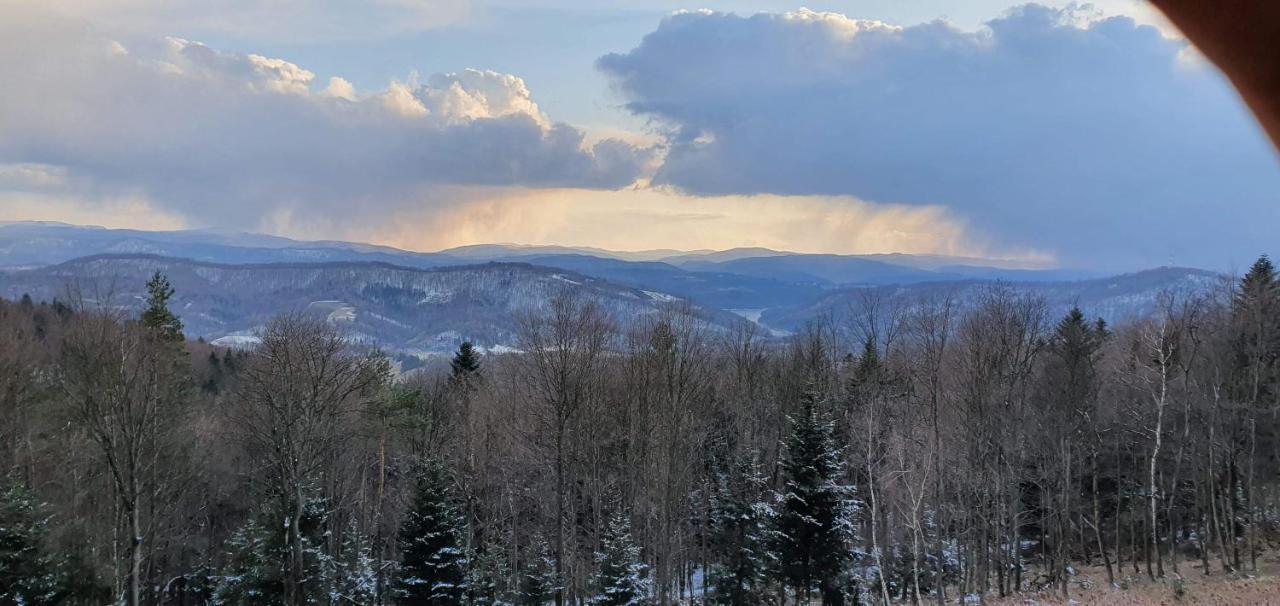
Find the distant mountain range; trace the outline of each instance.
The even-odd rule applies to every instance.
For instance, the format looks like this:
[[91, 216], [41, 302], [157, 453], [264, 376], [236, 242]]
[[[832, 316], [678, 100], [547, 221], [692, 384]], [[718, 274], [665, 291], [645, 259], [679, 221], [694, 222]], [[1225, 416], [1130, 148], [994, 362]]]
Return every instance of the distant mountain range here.
[[[451, 352], [465, 339], [490, 347], [512, 347], [516, 342], [516, 314], [542, 310], [552, 298], [568, 290], [601, 303], [613, 316], [624, 322], [657, 312], [680, 299], [664, 293], [650, 292], [562, 270], [525, 264], [495, 263], [428, 269], [418, 269], [371, 262], [341, 262], [227, 265], [147, 255], [99, 255], [29, 270], [10, 271], [0, 277], [0, 296], [12, 299], [28, 294], [39, 300], [81, 298], [92, 304], [140, 310], [145, 297], [145, 283], [155, 270], [165, 273], [177, 292], [173, 305], [191, 335], [232, 343], [248, 339], [273, 315], [283, 312], [319, 313], [348, 329], [351, 337], [407, 353]], [[746, 321], [735, 315], [716, 309], [698, 309], [700, 316], [711, 326], [725, 328]]]
[[65, 295], [69, 285], [92, 297], [114, 290], [113, 303], [137, 308], [146, 276], [158, 269], [168, 274], [178, 290], [179, 310], [191, 334], [230, 342], [247, 339], [268, 316], [287, 310], [310, 310], [350, 326], [353, 335], [404, 352], [416, 354], [451, 350], [464, 338], [492, 347], [513, 346], [515, 311], [536, 309], [565, 288], [602, 301], [621, 321], [636, 319], [678, 301], [696, 306], [709, 325], [724, 328], [748, 318], [781, 335], [813, 319], [844, 310], [866, 288], [911, 297], [946, 291], [968, 298], [996, 279], [1043, 296], [1055, 308], [1078, 303], [1093, 313], [1116, 319], [1146, 311], [1161, 290], [1201, 287], [1220, 277], [1210, 272], [1175, 267], [1106, 278], [1091, 272], [1045, 269], [1018, 262], [932, 255], [820, 255], [752, 248], [725, 250], [619, 252], [592, 248], [487, 244], [424, 253], [342, 241], [301, 241], [267, 235], [201, 230], [159, 232], [109, 229], [40, 222], [0, 223], [0, 296], [12, 298], [27, 293], [43, 300]]

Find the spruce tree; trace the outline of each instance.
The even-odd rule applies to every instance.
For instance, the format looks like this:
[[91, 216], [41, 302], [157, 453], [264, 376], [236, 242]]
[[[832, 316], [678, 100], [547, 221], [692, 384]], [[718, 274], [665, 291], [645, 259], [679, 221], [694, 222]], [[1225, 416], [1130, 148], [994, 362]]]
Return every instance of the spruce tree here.
[[62, 582], [56, 567], [45, 552], [44, 541], [47, 530], [47, 519], [40, 515], [39, 508], [30, 493], [18, 483], [12, 483], [0, 496], [0, 604], [54, 604], [60, 602]]
[[819, 407], [817, 396], [810, 390], [804, 397], [799, 416], [791, 419], [791, 434], [786, 443], [784, 463], [785, 489], [781, 495], [773, 537], [780, 582], [794, 590], [799, 600], [808, 600], [813, 590], [821, 590], [823, 604], [839, 603], [846, 582], [853, 532], [850, 488], [844, 484], [844, 470], [841, 452], [834, 440], [834, 424]]
[[534, 538], [525, 557], [524, 567], [520, 576], [520, 583], [517, 596], [517, 605], [522, 606], [543, 606], [554, 599], [558, 588], [556, 580], [555, 563], [550, 552], [550, 547], [545, 538], [539, 535]]
[[[287, 534], [280, 523], [280, 519], [288, 519], [280, 498], [271, 498], [265, 502], [273, 504], [271, 508], [253, 517], [229, 539], [230, 563], [215, 592], [213, 603], [231, 605], [270, 605], [282, 603], [286, 592], [286, 571], [292, 551], [286, 541]], [[318, 601], [325, 594], [328, 560], [322, 549], [328, 512], [323, 499], [311, 498], [306, 501], [298, 533], [303, 542], [304, 566], [303, 599], [308, 602]]]
[[376, 604], [378, 596], [378, 582], [375, 559], [371, 556], [369, 543], [359, 529], [353, 516], [344, 534], [340, 553], [336, 557], [326, 558], [329, 587], [329, 601], [333, 604]]
[[464, 341], [461, 345], [450, 363], [451, 371], [451, 380], [456, 383], [473, 383], [481, 374], [481, 357], [479, 352], [470, 341]]
[[471, 555], [467, 579], [468, 603], [473, 606], [512, 606], [511, 593], [508, 588], [509, 568], [506, 556], [501, 546], [496, 544], [484, 544]]
[[641, 606], [650, 604], [650, 583], [647, 573], [647, 567], [640, 559], [640, 549], [632, 538], [629, 516], [624, 512], [617, 512], [609, 521], [603, 540], [603, 549], [596, 554], [599, 569], [594, 580], [596, 595], [590, 602], [595, 606]]
[[760, 498], [764, 493], [765, 481], [753, 461], [744, 458], [738, 461], [730, 472], [719, 477], [714, 498], [711, 525], [711, 543], [718, 554], [707, 578], [711, 587], [710, 604], [728, 606], [750, 606], [759, 603], [764, 592], [767, 572], [773, 564], [768, 542], [773, 509]]
[[464, 549], [465, 521], [453, 504], [450, 480], [443, 465], [433, 461], [424, 465], [418, 479], [413, 503], [400, 531], [401, 564], [397, 590], [399, 603], [420, 606], [454, 606], [463, 604], [466, 593], [467, 558]]
[[157, 270], [146, 285], [148, 293], [147, 306], [140, 318], [143, 325], [155, 331], [165, 339], [171, 341], [180, 341], [184, 339], [182, 322], [168, 307], [169, 302], [175, 293], [167, 278]]

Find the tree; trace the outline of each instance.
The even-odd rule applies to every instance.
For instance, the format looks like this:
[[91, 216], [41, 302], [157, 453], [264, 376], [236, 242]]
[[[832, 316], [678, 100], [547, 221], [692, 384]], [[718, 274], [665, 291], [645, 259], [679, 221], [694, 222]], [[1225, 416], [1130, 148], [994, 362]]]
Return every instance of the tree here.
[[[251, 606], [280, 604], [283, 596], [294, 595], [303, 603], [314, 603], [324, 595], [326, 557], [322, 550], [324, 529], [328, 516], [326, 503], [321, 499], [308, 495], [301, 517], [293, 518], [290, 512], [279, 510], [290, 506], [288, 500], [270, 499], [266, 501], [268, 508], [253, 517], [233, 535], [230, 541], [230, 563], [216, 590], [213, 601], [217, 604]], [[301, 546], [303, 574], [292, 594], [288, 586], [295, 582], [290, 568], [295, 544]], [[283, 527], [277, 523], [281, 518], [297, 526]]]
[[804, 394], [800, 416], [791, 419], [792, 431], [787, 443], [783, 466], [785, 489], [781, 496], [774, 537], [780, 580], [795, 591], [802, 603], [806, 602], [814, 589], [821, 590], [823, 604], [840, 603], [839, 594], [843, 589], [853, 535], [850, 487], [844, 485], [844, 468], [842, 455], [834, 439], [834, 424], [820, 408], [817, 395], [810, 389]]
[[596, 554], [599, 569], [595, 579], [596, 595], [590, 602], [595, 606], [641, 606], [650, 604], [650, 582], [647, 574], [648, 570], [640, 558], [641, 552], [631, 536], [630, 516], [620, 511], [612, 516], [604, 534], [602, 551]]
[[466, 593], [467, 560], [464, 548], [465, 520], [452, 502], [452, 482], [443, 465], [435, 461], [425, 463], [418, 477], [413, 503], [403, 523], [400, 534], [400, 545], [402, 556], [398, 586], [398, 601], [403, 604], [418, 606], [451, 606], [463, 604]]
[[753, 461], [744, 458], [736, 463], [730, 473], [719, 478], [712, 515], [711, 542], [717, 551], [717, 559], [708, 574], [712, 590], [710, 603], [725, 606], [748, 606], [759, 603], [768, 571], [774, 564], [769, 548], [769, 527], [773, 513], [771, 506], [761, 500], [765, 481]]
[[0, 604], [49, 604], [58, 603], [62, 596], [62, 583], [56, 567], [46, 552], [45, 540], [48, 520], [42, 514], [32, 495], [21, 485], [14, 481], [0, 496]]
[[565, 581], [564, 569], [568, 553], [565, 524], [569, 509], [570, 481], [573, 472], [571, 455], [573, 432], [581, 414], [596, 401], [605, 353], [613, 328], [605, 310], [594, 301], [586, 301], [566, 294], [552, 298], [547, 315], [528, 315], [520, 317], [519, 344], [525, 354], [517, 358], [519, 378], [529, 389], [530, 407], [528, 411], [536, 436], [550, 443], [543, 445], [550, 465], [554, 483], [553, 551], [556, 570], [556, 605], [561, 606], [565, 603], [564, 589]]
[[376, 561], [372, 555], [369, 542], [359, 529], [353, 515], [343, 536], [341, 550], [337, 557], [326, 558], [330, 602], [337, 605], [346, 604], [376, 604], [378, 597], [378, 580], [376, 568]]
[[521, 606], [544, 606], [548, 602], [553, 600], [558, 590], [555, 572], [556, 568], [555, 564], [550, 553], [550, 548], [544, 537], [536, 536], [527, 550], [523, 569], [520, 578], [517, 603]]
[[340, 333], [326, 322], [298, 315], [287, 315], [273, 318], [261, 334], [261, 343], [239, 375], [234, 397], [237, 405], [230, 420], [239, 429], [251, 454], [260, 457], [273, 487], [268, 497], [282, 501], [276, 512], [284, 516], [277, 527], [285, 528], [285, 543], [289, 548], [286, 561], [281, 562], [287, 572], [282, 602], [296, 606], [304, 602], [306, 571], [306, 540], [300, 535], [311, 488], [317, 485], [324, 471], [332, 469], [351, 434], [347, 425], [378, 395], [387, 378], [388, 364], [382, 356], [354, 352]]
[[[1097, 428], [1096, 401], [1099, 388], [1097, 358], [1107, 336], [1105, 325], [1100, 320], [1091, 324], [1078, 307], [1073, 307], [1058, 324], [1048, 343], [1040, 384], [1042, 406], [1040, 427], [1042, 444], [1053, 447], [1043, 449], [1041, 489], [1041, 546], [1050, 545], [1054, 547], [1049, 577], [1057, 581], [1065, 597], [1069, 590], [1068, 546], [1077, 507], [1072, 500], [1076, 485], [1074, 479], [1079, 472], [1081, 453], [1086, 453], [1095, 469], [1102, 438], [1090, 428]], [[1096, 488], [1098, 478], [1093, 473], [1093, 523], [1096, 543], [1100, 543], [1100, 510]], [[1110, 573], [1109, 558], [1105, 564]]]
[[155, 538], [162, 519], [186, 489], [183, 450], [187, 447], [177, 436], [187, 410], [190, 377], [184, 365], [154, 332], [103, 313], [78, 313], [60, 343], [58, 383], [74, 424], [88, 434], [104, 461], [119, 512], [115, 540], [124, 545], [119, 551], [125, 556], [126, 566], [119, 581], [127, 603], [133, 606], [140, 603], [149, 551], [142, 546]]
[[475, 550], [469, 559], [469, 569], [466, 583], [468, 590], [468, 603], [474, 606], [512, 606], [512, 600], [508, 589], [509, 567], [502, 546], [496, 543], [483, 543], [479, 549]]
[[470, 341], [463, 341], [450, 363], [451, 373], [451, 380], [455, 383], [472, 384], [481, 374], [481, 357], [479, 352]]
[[168, 341], [180, 342], [184, 340], [183, 329], [183, 323], [168, 307], [169, 302], [175, 293], [175, 289], [170, 284], [167, 278], [157, 270], [145, 286], [148, 292], [147, 305], [141, 316], [141, 321], [144, 326], [155, 331]]

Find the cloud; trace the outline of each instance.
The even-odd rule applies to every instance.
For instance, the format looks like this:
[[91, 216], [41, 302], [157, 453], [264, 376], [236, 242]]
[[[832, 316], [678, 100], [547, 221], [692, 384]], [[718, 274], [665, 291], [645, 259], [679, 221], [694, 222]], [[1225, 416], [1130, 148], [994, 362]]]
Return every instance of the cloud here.
[[337, 76], [322, 85], [312, 71], [280, 58], [220, 51], [200, 43], [177, 38], [153, 39], [128, 46], [101, 36], [80, 22], [29, 12], [12, 20], [0, 15], [0, 147], [0, 164], [49, 167], [86, 199], [139, 198], [189, 218], [193, 224], [252, 227], [274, 213], [379, 214], [409, 205], [448, 204], [422, 192], [467, 185], [609, 189], [632, 185], [651, 160], [652, 152], [611, 138], [588, 143], [582, 129], [552, 120], [539, 109], [523, 81], [516, 76], [477, 70], [432, 76], [419, 83], [415, 75], [377, 91], [360, 91]]
[[526, 190], [473, 188], [465, 192], [454, 192], [457, 202], [446, 209], [430, 212], [407, 211], [392, 221], [364, 222], [354, 220], [335, 225], [322, 216], [310, 223], [298, 216], [282, 217], [276, 228], [302, 238], [338, 237], [419, 250], [433, 250], [481, 242], [507, 242], [591, 246], [615, 250], [678, 249], [723, 249], [741, 246], [758, 246], [802, 252], [854, 254], [890, 251], [1024, 260], [1042, 264], [1054, 261], [1051, 255], [1039, 250], [1009, 248], [985, 238], [962, 219], [938, 206], [877, 204], [845, 196], [708, 196], [691, 198], [658, 187], [599, 192], [564, 189]]
[[852, 195], [867, 200], [943, 206], [1000, 237], [1061, 251], [1069, 261], [1106, 265], [1164, 262], [1238, 263], [1280, 243], [1267, 226], [1280, 222], [1280, 173], [1274, 153], [1225, 81], [1201, 62], [1188, 61], [1185, 43], [1126, 17], [1101, 18], [1094, 12], [1029, 5], [1012, 10], [978, 31], [963, 31], [941, 21], [905, 27], [804, 10], [746, 17], [706, 11], [673, 13], [629, 53], [605, 55], [599, 62], [632, 113], [653, 119], [664, 134], [669, 150], [653, 181], [696, 194]]

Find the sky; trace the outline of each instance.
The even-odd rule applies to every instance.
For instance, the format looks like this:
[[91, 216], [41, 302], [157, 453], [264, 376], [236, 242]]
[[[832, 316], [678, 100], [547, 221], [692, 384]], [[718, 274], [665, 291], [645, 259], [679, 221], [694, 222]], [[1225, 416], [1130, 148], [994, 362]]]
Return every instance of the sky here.
[[360, 240], [421, 251], [490, 242], [592, 246], [620, 250], [762, 247], [819, 253], [930, 253], [1014, 259], [1047, 266], [1129, 269], [1171, 264], [1238, 270], [1262, 252], [1280, 253], [1280, 159], [1229, 85], [1158, 13], [1141, 1], [1017, 4], [999, 0], [679, 1], [669, 0], [325, 0], [0, 0], [0, 220], [43, 220], [150, 229], [213, 228], [271, 233], [300, 238]]

